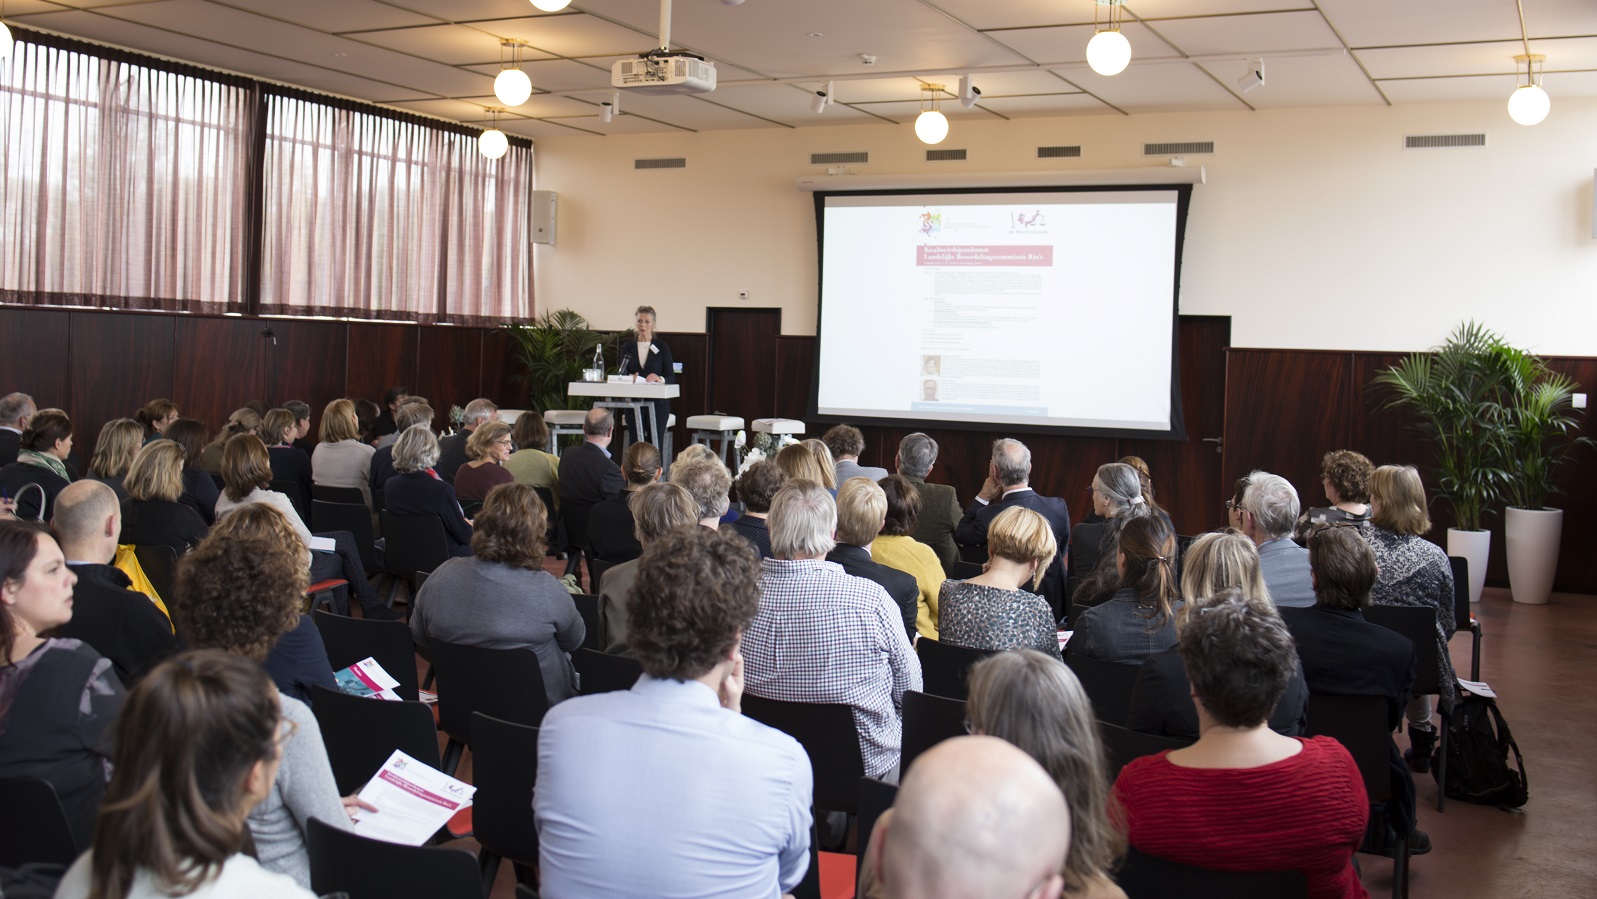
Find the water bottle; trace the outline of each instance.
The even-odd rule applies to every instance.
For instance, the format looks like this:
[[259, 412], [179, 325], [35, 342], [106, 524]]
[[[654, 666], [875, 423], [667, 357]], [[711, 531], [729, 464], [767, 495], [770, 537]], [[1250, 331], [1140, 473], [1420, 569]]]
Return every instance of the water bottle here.
[[593, 357], [592, 368], [597, 374], [596, 380], [603, 380], [604, 363], [602, 353], [602, 345], [596, 344]]

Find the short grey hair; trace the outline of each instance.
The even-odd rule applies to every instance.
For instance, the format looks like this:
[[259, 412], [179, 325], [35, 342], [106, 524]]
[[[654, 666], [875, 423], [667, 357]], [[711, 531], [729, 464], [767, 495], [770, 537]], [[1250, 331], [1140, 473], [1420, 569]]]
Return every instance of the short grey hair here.
[[1094, 481], [1094, 489], [1103, 494], [1118, 513], [1130, 507], [1135, 502], [1142, 503], [1141, 482], [1137, 472], [1131, 465], [1116, 462], [1103, 465], [1098, 468]]
[[430, 425], [434, 416], [434, 409], [426, 402], [413, 403], [408, 401], [400, 405], [394, 416], [397, 429], [403, 431], [415, 425], [421, 424]]
[[773, 498], [768, 523], [773, 554], [780, 560], [825, 556], [835, 548], [834, 536], [837, 518], [836, 505], [829, 491], [817, 482], [796, 478], [788, 482]]
[[925, 478], [937, 460], [940, 447], [934, 439], [921, 432], [915, 432], [904, 437], [900, 442], [897, 455], [897, 465], [900, 473], [908, 477]]
[[1005, 487], [1014, 487], [1028, 481], [1031, 470], [1032, 461], [1029, 449], [1019, 441], [1009, 438], [1001, 438], [994, 441], [991, 460], [996, 469], [999, 483]]
[[463, 412], [462, 423], [463, 427], [474, 427], [482, 421], [495, 417], [499, 411], [496, 404], [485, 398], [477, 398], [468, 403]]
[[395, 470], [401, 472], [415, 472], [434, 467], [438, 462], [440, 451], [437, 439], [427, 424], [416, 424], [406, 429], [392, 446], [392, 459]]
[[25, 423], [37, 410], [36, 403], [30, 395], [20, 392], [13, 392], [0, 398], [0, 424]]
[[1248, 485], [1244, 492], [1243, 503], [1244, 509], [1252, 514], [1259, 529], [1273, 539], [1280, 539], [1291, 535], [1300, 512], [1300, 501], [1294, 486], [1283, 477], [1256, 469], [1248, 475]]
[[707, 459], [679, 462], [672, 466], [671, 482], [683, 487], [693, 498], [699, 509], [699, 520], [718, 519], [726, 513], [730, 503], [729, 495], [732, 483], [730, 473], [717, 457]]

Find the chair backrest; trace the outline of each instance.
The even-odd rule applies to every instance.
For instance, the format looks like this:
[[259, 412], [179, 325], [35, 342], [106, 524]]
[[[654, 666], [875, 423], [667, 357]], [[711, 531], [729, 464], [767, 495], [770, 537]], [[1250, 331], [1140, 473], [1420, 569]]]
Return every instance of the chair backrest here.
[[615, 691], [630, 690], [644, 671], [636, 659], [625, 656], [607, 654], [587, 647], [582, 647], [572, 654], [572, 661], [581, 679], [581, 695], [587, 695]]
[[1125, 766], [1137, 758], [1155, 754], [1168, 749], [1177, 749], [1191, 745], [1191, 741], [1133, 731], [1123, 726], [1099, 721], [1099, 730], [1103, 742], [1108, 779], [1113, 782]]
[[966, 734], [966, 701], [914, 691], [904, 693], [902, 716], [902, 735], [900, 773], [907, 772], [916, 757], [941, 741]]
[[979, 576], [983, 573], [983, 567], [981, 563], [966, 561], [962, 559], [957, 559], [953, 563], [947, 576], [952, 579], [963, 580]]
[[500, 856], [525, 865], [536, 865], [538, 858], [538, 841], [532, 806], [532, 794], [536, 784], [539, 728], [510, 723], [478, 712], [473, 715], [472, 728], [474, 743], [472, 749], [473, 783], [477, 788], [473, 808], [473, 835], [483, 847]]
[[601, 627], [599, 597], [593, 594], [580, 594], [572, 594], [572, 599], [584, 623], [585, 631], [583, 647], [602, 651], [605, 645], [605, 635], [601, 633]]
[[589, 589], [594, 594], [599, 594], [603, 576], [615, 563], [589, 557], [587, 561], [589, 576]]
[[312, 489], [312, 499], [326, 502], [352, 504], [356, 504], [366, 507], [368, 502], [365, 494], [357, 488], [351, 487], [337, 487], [315, 484]]
[[529, 726], [538, 726], [549, 706], [537, 655], [526, 649], [488, 649], [433, 640], [429, 645], [436, 678], [440, 728], [454, 740], [470, 745], [470, 728], [473, 712], [479, 712], [511, 722]]
[[858, 734], [851, 707], [846, 705], [791, 702], [764, 698], [745, 693], [741, 705], [746, 716], [792, 736], [803, 746], [811, 761], [814, 781], [813, 802], [816, 807], [827, 810], [852, 812], [857, 810], [859, 779], [865, 775]]
[[341, 891], [351, 899], [389, 899], [396, 896], [426, 896], [430, 899], [482, 899], [483, 891], [476, 857], [462, 849], [406, 846], [368, 838], [329, 825], [312, 817], [307, 823], [306, 834], [310, 860], [311, 889], [319, 896]]
[[64, 810], [52, 785], [42, 779], [20, 778], [0, 781], [0, 843], [0, 867], [15, 869], [31, 863], [46, 863], [70, 866], [79, 852]]
[[977, 662], [996, 653], [988, 650], [979, 650], [945, 643], [923, 636], [916, 641], [915, 648], [922, 669], [924, 692], [953, 699], [963, 700], [967, 698], [969, 669]]
[[375, 541], [370, 512], [363, 504], [330, 502], [322, 500], [315, 500], [310, 503], [310, 516], [306, 521], [315, 533], [346, 531], [352, 535], [366, 571], [373, 572], [380, 570], [375, 549]]
[[891, 808], [895, 800], [898, 787], [876, 779], [863, 777], [858, 781], [857, 852], [856, 884], [858, 883], [866, 860], [867, 850], [875, 826], [882, 813]]
[[1077, 677], [1091, 701], [1098, 721], [1124, 726], [1129, 718], [1133, 689], [1140, 666], [1111, 663], [1078, 653], [1067, 653], [1065, 661]]
[[1130, 846], [1114, 879], [1130, 899], [1162, 899], [1177, 895], [1185, 899], [1304, 899], [1308, 896], [1306, 880], [1301, 871], [1243, 872], [1209, 870], [1176, 863], [1145, 854]]
[[156, 544], [135, 545], [135, 555], [143, 572], [170, 610], [175, 607], [175, 572], [177, 561], [177, 553], [171, 546]]
[[400, 683], [394, 690], [404, 699], [415, 701], [419, 684], [412, 633], [405, 621], [381, 621], [349, 618], [318, 609], [311, 614], [323, 641], [331, 667], [337, 671], [371, 657]]
[[1413, 642], [1415, 654], [1415, 675], [1411, 693], [1415, 696], [1433, 695], [1440, 693], [1440, 666], [1437, 625], [1438, 610], [1428, 607], [1372, 605], [1362, 610], [1367, 621], [1386, 627], [1407, 637]]
[[396, 749], [432, 767], [440, 767], [436, 726], [428, 704], [413, 701], [397, 702], [356, 696], [312, 684], [309, 689], [312, 708], [320, 728], [340, 795], [349, 795], [360, 790], [381, 767]]
[[1385, 698], [1377, 696], [1337, 696], [1309, 694], [1307, 729], [1310, 736], [1329, 736], [1341, 742], [1359, 767], [1371, 803], [1387, 802], [1391, 797], [1391, 737], [1387, 728], [1388, 712]]
[[442, 520], [434, 515], [401, 515], [384, 511], [380, 517], [385, 540], [384, 558], [388, 572], [402, 578], [412, 579], [418, 570], [433, 571], [450, 557]]
[[308, 524], [310, 520], [309, 498], [304, 496], [300, 483], [294, 480], [273, 480], [270, 484], [270, 490], [284, 494], [289, 500], [302, 521]]
[[1470, 602], [1469, 567], [1467, 558], [1455, 556], [1448, 556], [1454, 583], [1454, 607], [1456, 630], [1466, 630], [1470, 628], [1471, 615]]

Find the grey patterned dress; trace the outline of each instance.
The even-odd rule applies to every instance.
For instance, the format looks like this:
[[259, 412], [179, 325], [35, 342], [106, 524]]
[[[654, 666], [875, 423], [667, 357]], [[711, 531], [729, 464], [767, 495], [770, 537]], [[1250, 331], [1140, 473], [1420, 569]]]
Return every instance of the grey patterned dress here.
[[1042, 597], [1022, 590], [1009, 590], [956, 580], [945, 580], [939, 594], [939, 642], [983, 650], [1036, 649], [1056, 657], [1061, 657], [1055, 625], [1050, 607]]
[[1453, 571], [1444, 550], [1419, 536], [1400, 534], [1374, 526], [1361, 530], [1373, 550], [1380, 571], [1370, 594], [1375, 605], [1426, 607], [1436, 610], [1442, 709], [1450, 713], [1456, 701], [1456, 678], [1449, 658], [1448, 641], [1456, 629]]

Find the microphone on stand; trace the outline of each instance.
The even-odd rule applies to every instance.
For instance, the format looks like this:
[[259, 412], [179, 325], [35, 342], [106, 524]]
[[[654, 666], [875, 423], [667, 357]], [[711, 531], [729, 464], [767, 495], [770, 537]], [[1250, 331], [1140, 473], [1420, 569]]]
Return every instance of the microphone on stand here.
[[630, 359], [630, 354], [622, 353], [618, 371], [618, 375], [626, 375]]

